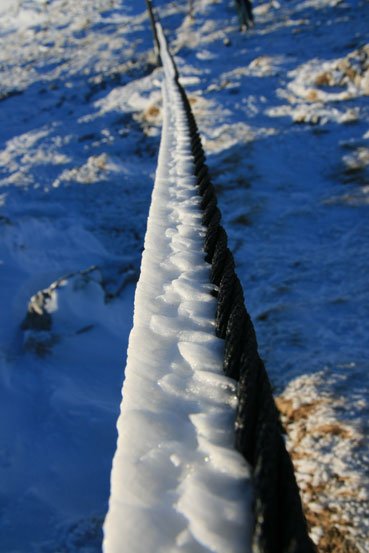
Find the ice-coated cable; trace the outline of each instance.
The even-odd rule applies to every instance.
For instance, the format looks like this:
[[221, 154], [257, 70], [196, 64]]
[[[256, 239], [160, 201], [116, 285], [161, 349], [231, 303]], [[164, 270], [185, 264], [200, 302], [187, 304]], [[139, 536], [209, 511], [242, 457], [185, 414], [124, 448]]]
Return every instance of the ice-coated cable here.
[[215, 335], [216, 302], [209, 263], [204, 259], [204, 242], [206, 230], [202, 220], [201, 198], [197, 190], [190, 124], [183, 95], [177, 84], [177, 72], [167, 49], [162, 29], [158, 26], [164, 75], [162, 87], [163, 97], [163, 128], [157, 169], [145, 240], [140, 277], [136, 290], [133, 328], [130, 335], [121, 412], [118, 423], [118, 443], [113, 462], [109, 508], [104, 527], [104, 553], [191, 552], [242, 553], [251, 551], [252, 507], [252, 489], [248, 463], [234, 447], [234, 428], [237, 406], [235, 381], [223, 374], [224, 341]]
[[[110, 507], [105, 526], [105, 553], [119, 552], [128, 542], [130, 551], [214, 551], [266, 553], [309, 553], [316, 550], [309, 537], [291, 461], [285, 447], [282, 432], [269, 381], [262, 361], [259, 356], [254, 328], [245, 307], [242, 287], [235, 271], [233, 257], [227, 246], [227, 236], [220, 222], [221, 216], [206, 164], [198, 129], [172, 57], [169, 52], [161, 26], [156, 24], [164, 72], [163, 93], [164, 124], [157, 173], [149, 218], [140, 280], [136, 294], [135, 322], [130, 341], [121, 415], [118, 423], [119, 441], [113, 467]], [[150, 408], [146, 416], [136, 408], [135, 417], [128, 414], [137, 407], [137, 397], [146, 398], [158, 383], [162, 391], [177, 396], [177, 401], [159, 416], [160, 422], [150, 420]], [[191, 433], [192, 439], [188, 442], [183, 438], [181, 447], [176, 440], [157, 442], [165, 416]], [[175, 338], [172, 343], [160, 341], [157, 348], [146, 348], [155, 337], [139, 333], [141, 315], [148, 304], [151, 330], [162, 336]], [[151, 425], [155, 428], [140, 455], [126, 464], [130, 446], [146, 442], [135, 436], [134, 443], [129, 425], [142, 435]], [[162, 376], [150, 371], [155, 359], [173, 347], [179, 358], [166, 357]], [[163, 280], [163, 269], [167, 270], [164, 281], [171, 275], [172, 280], [164, 285], [164, 294], [150, 286], [150, 274]], [[230, 396], [222, 396], [217, 407], [208, 403], [207, 393], [213, 396], [217, 382]], [[156, 490], [149, 506], [143, 499], [132, 517], [130, 509], [140, 495], [146, 498], [151, 485]], [[143, 354], [145, 363], [135, 368], [135, 349]], [[168, 470], [168, 483], [172, 474], [172, 488], [162, 482], [163, 470]], [[181, 391], [186, 390], [188, 403], [183, 408]], [[237, 396], [237, 416], [233, 426], [235, 391]], [[169, 239], [167, 251], [163, 246], [163, 235]], [[128, 383], [134, 370], [136, 385]], [[197, 399], [196, 412], [190, 412], [194, 407], [194, 389]], [[241, 452], [245, 465], [234, 453]], [[171, 463], [179, 469], [174, 477]], [[220, 373], [219, 354], [224, 376]], [[249, 476], [249, 466], [252, 472], [252, 485]], [[156, 392], [151, 400], [158, 401]], [[176, 228], [167, 224], [176, 222]]]

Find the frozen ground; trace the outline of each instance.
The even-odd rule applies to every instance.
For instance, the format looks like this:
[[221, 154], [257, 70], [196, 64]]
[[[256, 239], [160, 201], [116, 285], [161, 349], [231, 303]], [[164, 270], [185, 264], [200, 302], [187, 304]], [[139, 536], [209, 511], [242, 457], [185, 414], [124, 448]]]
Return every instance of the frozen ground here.
[[[110, 467], [116, 440], [115, 423], [118, 413], [127, 339], [132, 319], [134, 282], [137, 278], [159, 142], [161, 115], [161, 94], [151, 52], [151, 38], [143, 2], [51, 0], [0, 1], [0, 234], [1, 337], [0, 342], [0, 467], [2, 483], [0, 505], [0, 552], [98, 552], [101, 546], [101, 525], [107, 509]], [[201, 131], [250, 312], [255, 322], [261, 352], [271, 376], [289, 434], [289, 441], [314, 538], [324, 552], [341, 547], [355, 553], [368, 551], [368, 350], [367, 326], [369, 305], [368, 276], [369, 131], [367, 22], [369, 17], [369, 1], [299, 0], [255, 3], [256, 29], [240, 35], [232, 2], [195, 0], [195, 21], [186, 17], [186, 6], [161, 0], [161, 14]]]

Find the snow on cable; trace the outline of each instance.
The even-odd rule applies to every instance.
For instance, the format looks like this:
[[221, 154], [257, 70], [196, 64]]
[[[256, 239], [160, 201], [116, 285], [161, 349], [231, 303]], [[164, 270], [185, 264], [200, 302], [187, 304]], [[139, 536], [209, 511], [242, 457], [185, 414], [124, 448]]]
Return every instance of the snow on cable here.
[[216, 303], [210, 282], [210, 265], [204, 261], [203, 245], [205, 230], [201, 222], [200, 199], [195, 187], [194, 166], [188, 122], [181, 95], [176, 82], [176, 72], [168, 53], [163, 33], [158, 25], [164, 72], [162, 87], [163, 99], [163, 127], [157, 170], [149, 215], [140, 275], [135, 297], [134, 324], [130, 336], [121, 411], [118, 423], [118, 444], [113, 463], [109, 511], [104, 526], [104, 553], [215, 552], [243, 553], [251, 550], [252, 515], [251, 511], [252, 493], [249, 467], [243, 457], [234, 448], [234, 426], [236, 403], [235, 382], [223, 374], [224, 341], [215, 336], [214, 325]]

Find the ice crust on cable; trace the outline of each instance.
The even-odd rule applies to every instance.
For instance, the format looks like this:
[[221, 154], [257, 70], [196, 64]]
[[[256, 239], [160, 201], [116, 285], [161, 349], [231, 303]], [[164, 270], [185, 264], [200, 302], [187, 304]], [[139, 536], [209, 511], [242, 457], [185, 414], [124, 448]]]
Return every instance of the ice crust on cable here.
[[222, 374], [223, 341], [216, 337], [214, 327], [216, 300], [211, 294], [210, 267], [204, 260], [203, 243], [205, 230], [201, 223], [200, 200], [194, 186], [194, 169], [188, 125], [182, 99], [175, 82], [175, 70], [166, 49], [164, 37], [159, 26], [165, 76], [162, 86], [164, 119], [157, 171], [149, 216], [140, 276], [135, 298], [134, 326], [130, 335], [121, 413], [118, 423], [119, 438], [112, 471], [110, 505], [104, 528], [104, 553], [138, 552], [218, 552], [241, 553], [250, 550], [251, 506], [252, 495], [249, 466], [234, 448], [235, 382]]

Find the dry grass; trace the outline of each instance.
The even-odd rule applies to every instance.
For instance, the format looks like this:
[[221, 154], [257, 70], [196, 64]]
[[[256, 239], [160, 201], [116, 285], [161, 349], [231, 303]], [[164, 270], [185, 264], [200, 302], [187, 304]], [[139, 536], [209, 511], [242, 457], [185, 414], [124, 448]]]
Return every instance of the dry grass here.
[[318, 101], [319, 97], [318, 91], [314, 89], [310, 89], [306, 91], [306, 99], [311, 102], [315, 102]]
[[143, 117], [145, 121], [150, 121], [150, 122], [155, 120], [159, 117], [160, 113], [160, 111], [159, 107], [155, 105], [152, 105], [148, 107], [144, 113]]
[[337, 423], [328, 423], [317, 427], [315, 431], [318, 434], [328, 434], [340, 437], [344, 439], [348, 439], [352, 438], [352, 432], [346, 427], [341, 424]]
[[288, 425], [298, 420], [305, 419], [315, 410], [319, 403], [318, 401], [304, 404], [297, 407], [293, 407], [293, 401], [282, 396], [276, 398], [276, 403], [279, 410], [284, 419], [283, 422]]
[[[327, 502], [327, 498], [332, 497], [332, 490], [336, 497], [351, 499], [355, 497], [356, 490], [351, 485], [348, 477], [333, 473], [328, 481], [314, 481], [313, 474], [309, 480], [300, 482], [305, 514], [309, 529], [319, 529], [321, 533], [318, 540], [317, 547], [318, 553], [360, 553], [351, 536], [351, 521], [347, 521], [337, 508], [332, 507], [332, 502]], [[282, 421], [286, 428], [288, 434], [293, 434], [293, 440], [288, 440], [288, 449], [296, 470], [297, 480], [299, 480], [299, 463], [310, 459], [310, 452], [306, 452], [301, 445], [302, 440], [308, 434], [318, 438], [331, 437], [346, 440], [351, 440], [355, 438], [351, 429], [338, 421], [319, 424], [314, 422], [320, 418], [318, 412], [321, 408], [330, 403], [330, 398], [322, 398], [302, 404], [296, 404], [291, 398], [280, 396], [276, 398], [276, 404], [281, 414]]]
[[318, 86], [331, 86], [332, 82], [332, 80], [330, 72], [326, 71], [324, 71], [316, 76], [315, 80], [315, 84]]

